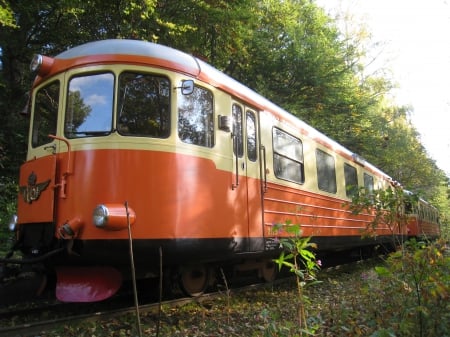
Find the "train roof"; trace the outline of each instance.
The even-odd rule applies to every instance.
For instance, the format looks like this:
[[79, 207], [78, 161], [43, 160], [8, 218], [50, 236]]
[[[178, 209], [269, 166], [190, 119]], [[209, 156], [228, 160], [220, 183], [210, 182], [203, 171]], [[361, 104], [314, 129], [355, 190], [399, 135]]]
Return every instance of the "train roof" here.
[[299, 129], [306, 135], [325, 146], [362, 165], [371, 171], [391, 181], [389, 176], [340, 144], [330, 138], [272, 102], [236, 80], [198, 58], [170, 47], [145, 41], [124, 39], [110, 39], [91, 42], [74, 47], [55, 56], [56, 64], [59, 60], [65, 66], [72, 66], [85, 65], [91, 63], [125, 62], [132, 63], [154, 64], [163, 68], [171, 69], [191, 76], [223, 90], [261, 110], [264, 110], [276, 115], [277, 118]]

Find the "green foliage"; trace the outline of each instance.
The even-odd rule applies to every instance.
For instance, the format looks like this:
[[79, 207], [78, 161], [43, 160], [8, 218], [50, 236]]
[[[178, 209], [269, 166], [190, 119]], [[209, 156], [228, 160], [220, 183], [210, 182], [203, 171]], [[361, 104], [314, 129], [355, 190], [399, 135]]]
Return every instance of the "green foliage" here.
[[438, 189], [438, 193], [434, 196], [433, 200], [433, 204], [436, 204], [437, 208], [440, 209], [441, 236], [448, 241], [450, 240], [450, 178], [442, 176], [441, 183]]
[[400, 336], [447, 336], [450, 332], [448, 324], [450, 317], [450, 257], [443, 242], [436, 242], [429, 244], [412, 241], [406, 244], [403, 250], [391, 254], [388, 258], [385, 265], [375, 268], [375, 273], [367, 281], [365, 290], [371, 299], [372, 304], [371, 309], [376, 320], [378, 328], [377, 336], [388, 329], [392, 329]]
[[395, 239], [397, 233], [405, 233], [408, 219], [407, 214], [405, 214], [404, 207], [405, 204], [416, 204], [418, 199], [417, 195], [406, 194], [400, 186], [392, 186], [385, 190], [381, 190], [368, 191], [363, 188], [359, 188], [359, 193], [355, 193], [349, 206], [353, 214], [359, 214], [364, 213], [373, 215], [372, 219], [368, 224], [364, 233], [361, 233], [365, 236], [372, 236], [376, 235], [376, 230], [381, 225], [387, 225]]
[[5, 26], [16, 27], [15, 22], [13, 15], [13, 13], [10, 8], [8, 2], [7, 4], [5, 0], [0, 0], [0, 26]]
[[[282, 233], [287, 235], [279, 239], [280, 245], [283, 250], [278, 258], [274, 260], [280, 270], [283, 266], [289, 268], [289, 271], [295, 275], [297, 288], [298, 314], [298, 325], [300, 328], [300, 336], [304, 333], [311, 334], [314, 329], [308, 326], [307, 316], [305, 307], [308, 302], [308, 298], [304, 293], [304, 288], [309, 285], [316, 283], [316, 271], [319, 269], [320, 261], [316, 261], [315, 254], [310, 250], [317, 246], [310, 242], [311, 237], [303, 237], [300, 225], [293, 225], [288, 221], [284, 224], [276, 224], [272, 229], [275, 234]], [[267, 336], [279, 336], [274, 332], [278, 332], [276, 326], [271, 326], [271, 333]]]

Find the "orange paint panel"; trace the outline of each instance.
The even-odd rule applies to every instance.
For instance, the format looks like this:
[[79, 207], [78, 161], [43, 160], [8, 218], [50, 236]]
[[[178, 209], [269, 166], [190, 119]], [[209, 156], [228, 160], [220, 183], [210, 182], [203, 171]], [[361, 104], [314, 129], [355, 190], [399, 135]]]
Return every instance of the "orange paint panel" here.
[[425, 237], [432, 238], [440, 235], [440, 229], [438, 224], [429, 222], [422, 220], [423, 221], [419, 221], [419, 225], [418, 234]]
[[[274, 224], [284, 224], [289, 221], [290, 223], [300, 225], [304, 236], [360, 236], [369, 230], [369, 224], [373, 217], [368, 214], [353, 215], [349, 209], [345, 207], [343, 200], [313, 193], [281, 186], [277, 185], [269, 184], [269, 188], [264, 198], [264, 204], [266, 235], [271, 236], [270, 230]], [[374, 234], [379, 235], [391, 235], [392, 233], [386, 225], [379, 225]]]
[[419, 230], [418, 221], [416, 216], [410, 216], [407, 221], [407, 227], [408, 235], [413, 236], [418, 236]]
[[75, 152], [73, 175], [67, 178], [67, 199], [59, 199], [58, 225], [75, 216], [80, 217], [85, 224], [79, 233], [81, 239], [126, 238], [128, 234], [125, 230], [112, 232], [97, 228], [92, 223], [92, 211], [96, 205], [106, 203], [127, 204], [136, 212], [136, 220], [132, 228], [133, 238], [220, 238], [224, 237], [235, 238], [248, 236], [247, 204], [240, 202], [242, 196], [246, 196], [246, 180], [242, 178], [240, 187], [236, 190], [231, 190], [231, 173], [217, 169], [212, 160], [186, 155], [153, 151], [121, 150], [93, 150]]

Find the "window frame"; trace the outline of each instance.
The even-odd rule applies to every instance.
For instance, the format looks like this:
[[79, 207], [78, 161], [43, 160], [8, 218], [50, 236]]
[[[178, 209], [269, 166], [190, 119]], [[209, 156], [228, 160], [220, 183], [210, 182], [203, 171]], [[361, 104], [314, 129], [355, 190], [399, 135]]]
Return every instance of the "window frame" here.
[[[358, 192], [359, 187], [358, 180], [358, 174], [357, 167], [354, 166], [348, 163], [344, 162], [344, 176], [345, 192], [347, 197], [351, 198], [355, 196]], [[356, 182], [356, 184], [352, 184], [353, 181], [351, 181], [350, 182], [348, 178], [352, 178], [350, 180], [354, 178], [354, 182]], [[349, 170], [350, 168], [351, 172], [347, 170]], [[351, 177], [348, 175], [351, 174]]]
[[[256, 162], [258, 159], [258, 140], [257, 123], [257, 119], [256, 114], [252, 109], [247, 109], [245, 114], [246, 120], [246, 135], [247, 159], [252, 162]], [[249, 128], [250, 123], [249, 122], [249, 118], [250, 118], [253, 126], [253, 130]], [[252, 133], [249, 131], [253, 131]]]
[[[58, 79], [57, 79], [47, 83], [36, 89], [34, 96], [34, 106], [31, 137], [31, 147], [36, 148], [50, 143], [54, 140], [47, 136], [50, 134], [56, 135], [57, 130], [58, 126], [58, 120], [60, 105], [60, 97], [62, 82]], [[52, 100], [57, 103], [55, 107], [52, 111], [51, 117], [51, 123], [53, 123], [48, 130], [42, 131], [42, 122], [43, 114], [38, 111], [39, 107], [38, 103], [40, 94], [44, 90], [55, 84], [58, 86], [55, 89], [55, 93], [57, 93], [57, 99]], [[44, 95], [45, 97], [49, 97], [48, 95]]]
[[[316, 148], [316, 163], [317, 183], [318, 189], [324, 192], [335, 194], [337, 193], [337, 186], [336, 163], [336, 159], [329, 153], [318, 148]], [[331, 159], [333, 165], [329, 165], [332, 163], [327, 162]], [[326, 159], [326, 161], [322, 161], [322, 159]]]
[[[118, 84], [117, 89], [118, 93], [117, 106], [117, 129], [120, 135], [131, 137], [145, 137], [159, 139], [166, 139], [170, 137], [172, 132], [171, 124], [172, 116], [171, 112], [172, 110], [172, 104], [171, 81], [169, 77], [163, 74], [136, 70], [123, 70], [118, 76]], [[168, 104], [164, 107], [166, 115], [163, 116], [160, 110], [159, 115], [159, 123], [156, 122], [148, 127], [148, 133], [138, 132], [134, 133], [127, 130], [128, 125], [124, 125], [122, 113], [123, 105], [121, 104], [122, 94], [121, 79], [124, 74], [133, 74], [138, 76], [149, 77], [158, 80], [159, 88], [159, 94], [161, 91], [161, 82], [166, 79], [167, 83], [167, 96], [161, 95], [164, 98], [166, 98]], [[147, 114], [147, 122], [157, 121], [157, 118], [149, 118], [157, 116], [158, 114]], [[164, 121], [162, 117], [166, 117]]]
[[[213, 91], [203, 86], [196, 85], [195, 83], [193, 92], [188, 95], [184, 95], [178, 90], [177, 105], [176, 109], [177, 113], [177, 133], [178, 137], [183, 143], [193, 145], [200, 146], [204, 148], [214, 148], [216, 143], [215, 114], [215, 99]], [[202, 90], [209, 95], [210, 99], [209, 106], [210, 104], [210, 113], [200, 118], [207, 121], [201, 125], [205, 126], [205, 132], [194, 132], [186, 128], [183, 132], [187, 135], [205, 135], [202, 137], [182, 137], [182, 129], [180, 127], [180, 121], [182, 116], [180, 104], [181, 98], [182, 97], [186, 98], [195, 97], [197, 90]], [[183, 116], [183, 120], [188, 122], [182, 124], [189, 126], [199, 126], [199, 123], [189, 123], [188, 118]], [[188, 114], [188, 107], [184, 108], [182, 112], [195, 117], [194, 114]], [[202, 138], [204, 138], [203, 142], [198, 141]], [[202, 110], [205, 107], [201, 106]], [[198, 110], [198, 107], [194, 109]], [[208, 133], [212, 133], [209, 136]], [[187, 141], [192, 140], [194, 141]]]
[[[106, 136], [110, 134], [114, 131], [114, 124], [115, 102], [114, 98], [115, 94], [115, 87], [116, 77], [115, 73], [111, 70], [107, 70], [103, 71], [81, 73], [77, 73], [70, 77], [67, 82], [66, 93], [66, 103], [64, 109], [64, 136], [69, 139], [80, 139], [90, 137]], [[70, 104], [71, 102], [70, 97], [71, 95], [70, 90], [71, 86], [71, 82], [75, 79], [79, 79], [94, 76], [103, 76], [106, 75], [112, 75], [112, 82], [110, 96], [109, 126], [109, 130], [95, 130], [95, 129], [83, 131], [74, 130], [70, 131], [68, 127]], [[78, 127], [79, 127], [87, 121], [83, 121]], [[97, 95], [97, 92], [94, 93]], [[73, 121], [73, 114], [72, 119]]]
[[233, 154], [239, 158], [242, 158], [244, 154], [243, 133], [243, 121], [244, 109], [240, 104], [234, 103], [232, 105], [232, 134], [234, 138]]
[[[292, 135], [289, 133], [277, 127], [272, 127], [272, 137], [273, 159], [273, 170], [275, 177], [279, 179], [289, 181], [298, 184], [304, 184], [305, 180], [304, 158], [303, 147], [303, 143], [301, 139]], [[283, 151], [282, 147], [285, 147], [285, 145], [278, 144], [276, 140], [280, 139], [280, 135], [297, 142], [300, 147], [300, 152], [299, 156], [302, 158], [295, 158], [287, 152], [289, 151]], [[295, 176], [289, 174], [294, 166], [298, 166], [299, 170], [299, 180]], [[277, 169], [277, 165], [280, 165], [281, 169]], [[296, 151], [294, 147], [294, 154]], [[289, 173], [287, 168], [289, 168]], [[276, 133], [280, 133], [277, 135]]]
[[374, 176], [366, 172], [364, 172], [363, 175], [364, 184], [364, 188], [366, 191], [366, 193], [373, 193], [373, 192], [375, 188], [375, 180]]

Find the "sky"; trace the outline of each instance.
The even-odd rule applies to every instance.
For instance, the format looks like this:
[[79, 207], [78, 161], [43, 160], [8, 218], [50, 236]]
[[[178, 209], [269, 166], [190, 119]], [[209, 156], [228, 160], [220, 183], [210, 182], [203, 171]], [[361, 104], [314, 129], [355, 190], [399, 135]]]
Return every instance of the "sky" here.
[[375, 63], [371, 64], [371, 68], [382, 67], [390, 69], [392, 73], [392, 79], [400, 87], [392, 92], [398, 105], [410, 105], [413, 110], [411, 115], [412, 123], [420, 134], [420, 138], [430, 158], [434, 159], [438, 167], [444, 171], [450, 178], [450, 0], [316, 0], [317, 4], [322, 7], [333, 17], [335, 13], [349, 12], [357, 22], [363, 22], [368, 31], [372, 33], [372, 42], [380, 42], [382, 46], [373, 51], [378, 55]]

